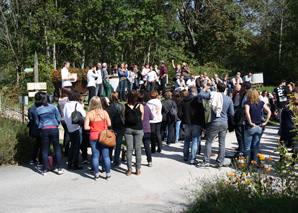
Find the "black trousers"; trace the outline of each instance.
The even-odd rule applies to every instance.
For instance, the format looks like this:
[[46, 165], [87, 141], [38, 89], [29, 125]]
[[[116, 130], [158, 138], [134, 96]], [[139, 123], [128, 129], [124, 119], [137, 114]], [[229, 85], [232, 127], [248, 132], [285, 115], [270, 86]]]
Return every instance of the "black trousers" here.
[[154, 153], [155, 153], [156, 149], [156, 141], [158, 146], [158, 147], [157, 151], [161, 151], [162, 149], [161, 131], [161, 122], [157, 123], [150, 123], [151, 129], [151, 136], [150, 134], [151, 142], [151, 152]]
[[163, 98], [165, 96], [166, 88], [166, 83], [167, 79], [165, 76], [164, 78], [159, 80], [161, 80], [161, 87]]
[[89, 87], [86, 88], [89, 90], [88, 104], [89, 106], [90, 102], [91, 98], [95, 96], [95, 92], [96, 88], [93, 86]]

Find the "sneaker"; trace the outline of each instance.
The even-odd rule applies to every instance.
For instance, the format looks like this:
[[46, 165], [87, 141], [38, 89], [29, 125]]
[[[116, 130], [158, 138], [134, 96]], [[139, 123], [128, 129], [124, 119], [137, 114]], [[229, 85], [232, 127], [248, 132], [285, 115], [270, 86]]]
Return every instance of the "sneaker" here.
[[88, 164], [89, 163], [88, 160], [84, 160], [83, 159], [82, 164]]
[[30, 165], [33, 165], [38, 163], [37, 160], [31, 160], [30, 163]]
[[111, 179], [111, 175], [107, 175], [106, 178], [107, 181], [110, 181]]
[[42, 175], [45, 176], [47, 175], [47, 172], [42, 172]]
[[199, 162], [196, 160], [192, 161], [194, 162], [190, 162], [190, 165], [197, 165]]
[[152, 165], [153, 167], [152, 162], [148, 162], [148, 167], [152, 167]]
[[60, 175], [64, 174], [64, 173], [63, 169], [58, 169], [58, 174]]
[[203, 163], [199, 163], [197, 166], [197, 167], [202, 168], [207, 168], [211, 165], [208, 163], [201, 162]]
[[99, 180], [100, 176], [101, 175], [95, 175], [94, 178], [95, 181]]
[[43, 166], [42, 163], [38, 162], [37, 167], [42, 167]]

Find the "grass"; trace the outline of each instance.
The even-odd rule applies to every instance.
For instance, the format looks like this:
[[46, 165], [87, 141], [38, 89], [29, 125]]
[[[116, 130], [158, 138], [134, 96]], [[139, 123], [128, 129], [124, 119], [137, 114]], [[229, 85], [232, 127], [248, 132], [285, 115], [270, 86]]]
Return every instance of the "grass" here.
[[273, 90], [278, 86], [267, 86], [263, 87], [257, 87], [255, 88], [261, 91], [261, 92], [266, 90], [271, 93], [273, 92]]

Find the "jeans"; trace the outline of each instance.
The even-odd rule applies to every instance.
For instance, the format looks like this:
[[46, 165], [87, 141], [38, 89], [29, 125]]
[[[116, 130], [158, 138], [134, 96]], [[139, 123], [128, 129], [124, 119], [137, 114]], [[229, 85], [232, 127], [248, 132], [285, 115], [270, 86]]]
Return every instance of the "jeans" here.
[[129, 83], [129, 91], [132, 91], [134, 86], [134, 83], [130, 82]]
[[174, 128], [173, 130], [174, 123], [168, 123], [163, 121], [162, 123], [161, 130], [163, 133], [165, 129], [166, 131], [166, 137], [164, 137], [164, 134], [162, 134], [162, 138], [165, 138], [165, 140], [167, 143], [168, 144], [172, 143], [173, 141], [174, 143], [174, 130], [173, 132]]
[[143, 140], [143, 142], [147, 158], [147, 162], [150, 163], [148, 162], [152, 162], [151, 150], [150, 145], [150, 132], [148, 133], [144, 133]]
[[228, 94], [229, 96], [232, 92], [231, 84], [227, 84], [228, 92]]
[[151, 129], [151, 137], [150, 135], [151, 141], [151, 152], [154, 153], [155, 153], [156, 149], [156, 142], [157, 140], [158, 150], [159, 151], [163, 150], [162, 149], [161, 131], [161, 122], [157, 123], [150, 123]]
[[154, 90], [155, 82], [150, 82], [152, 83], [148, 82], [147, 85], [146, 90], [151, 92], [152, 91]]
[[161, 87], [163, 98], [165, 96], [166, 88], [166, 84], [167, 78], [165, 77], [161, 79], [160, 78], [161, 83]]
[[143, 130], [137, 130], [129, 128], [126, 128], [125, 131], [125, 138], [127, 146], [127, 166], [129, 171], [132, 171], [132, 157], [133, 149], [135, 149], [136, 159], [136, 170], [139, 171], [141, 167], [141, 158], [142, 160], [141, 151], [141, 147], [143, 134]]
[[95, 92], [95, 96], [98, 96], [103, 95], [103, 84], [96, 84]]
[[[257, 155], [259, 152], [259, 148], [260, 142], [264, 129], [263, 127], [257, 126], [253, 127], [249, 126], [245, 126], [244, 134], [245, 142], [245, 150], [244, 155], [246, 159], [248, 156], [248, 165], [250, 165], [252, 159], [254, 161], [256, 161], [258, 160]], [[253, 149], [253, 156], [251, 160], [251, 153], [251, 152]]]
[[206, 146], [204, 156], [204, 161], [205, 163], [209, 163], [210, 161], [210, 157], [212, 145], [212, 143], [214, 139], [218, 134], [219, 138], [219, 152], [217, 160], [216, 160], [219, 166], [223, 166], [224, 159], [225, 155], [225, 141], [228, 125], [226, 122], [211, 122], [211, 123], [208, 128], [206, 143]]
[[68, 161], [69, 165], [74, 164], [78, 164], [79, 154], [80, 146], [82, 142], [82, 127], [80, 127], [80, 129], [73, 132], [69, 133], [71, 142], [71, 146], [69, 150], [68, 159]]
[[91, 98], [95, 96], [95, 87], [93, 86], [87, 87], [88, 91], [89, 90], [88, 105], [90, 104], [90, 102]]
[[119, 160], [121, 149], [122, 142], [123, 140], [124, 132], [120, 130], [121, 131], [115, 131], [116, 135], [116, 143], [114, 157], [113, 163], [117, 165], [119, 164]]
[[198, 147], [198, 138], [201, 132], [202, 127], [199, 125], [193, 125], [185, 124], [185, 137], [183, 155], [184, 153], [184, 159], [188, 159], [189, 157], [189, 151], [190, 141], [192, 141], [190, 163], [193, 163], [195, 160]]
[[181, 120], [177, 120], [175, 124], [175, 143], [177, 143], [179, 139], [180, 130]]
[[125, 79], [119, 82], [119, 92], [122, 93], [120, 92], [125, 92], [125, 90], [127, 86], [127, 79]]
[[99, 144], [98, 139], [96, 140], [89, 140], [92, 152], [92, 166], [94, 170], [96, 176], [99, 175], [99, 165], [100, 151], [102, 154], [102, 156], [104, 164], [106, 171], [106, 175], [110, 175], [111, 165], [111, 163], [109, 153], [109, 148], [101, 144]]
[[235, 125], [235, 132], [238, 144], [238, 148], [240, 152], [244, 153], [245, 152], [244, 145], [244, 126], [242, 125]]
[[41, 164], [42, 160], [42, 156], [41, 145], [41, 138], [42, 137], [38, 136], [33, 138], [35, 138], [35, 145], [33, 151], [31, 160], [32, 159], [34, 162], [36, 159], [38, 155], [38, 160]]
[[65, 157], [68, 156], [69, 148], [70, 137], [69, 134], [67, 127], [65, 123], [62, 123], [62, 124], [64, 131], [64, 137], [63, 144]]
[[51, 128], [49, 129], [42, 129], [41, 132], [42, 150], [42, 155], [43, 171], [46, 172], [47, 172], [47, 167], [48, 153], [50, 142], [51, 141], [52, 141], [56, 157], [58, 170], [62, 168], [61, 163], [61, 154], [59, 140], [59, 132], [58, 128]]

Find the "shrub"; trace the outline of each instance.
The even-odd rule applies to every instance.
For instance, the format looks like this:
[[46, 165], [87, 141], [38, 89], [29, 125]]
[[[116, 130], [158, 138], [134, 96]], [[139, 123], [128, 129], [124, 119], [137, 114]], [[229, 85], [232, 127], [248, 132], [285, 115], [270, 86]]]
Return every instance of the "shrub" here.
[[30, 160], [34, 144], [34, 139], [29, 136], [28, 127], [27, 129], [26, 125], [16, 120], [5, 118], [0, 115], [0, 165], [27, 162]]

